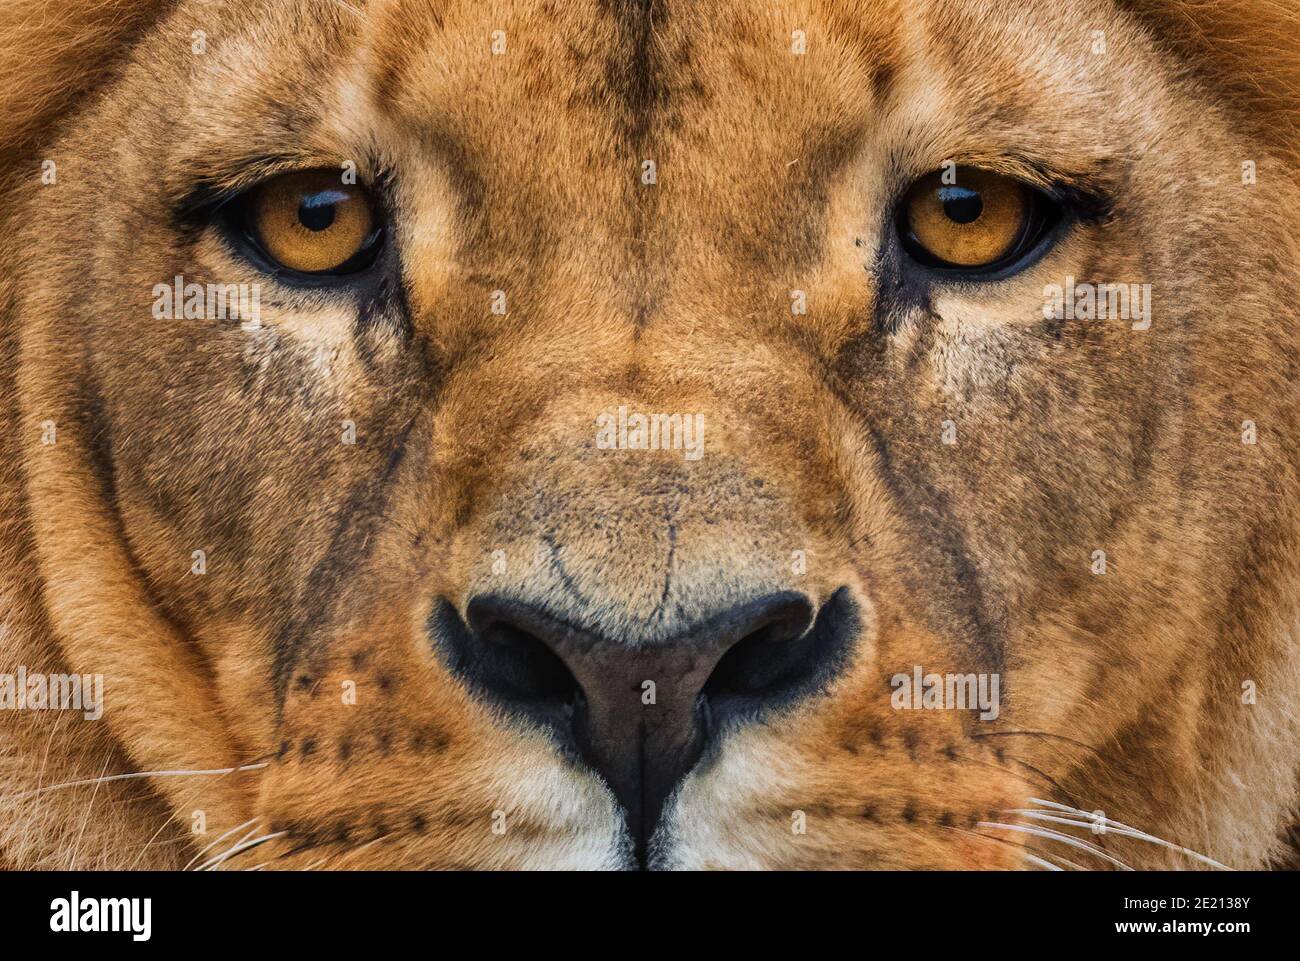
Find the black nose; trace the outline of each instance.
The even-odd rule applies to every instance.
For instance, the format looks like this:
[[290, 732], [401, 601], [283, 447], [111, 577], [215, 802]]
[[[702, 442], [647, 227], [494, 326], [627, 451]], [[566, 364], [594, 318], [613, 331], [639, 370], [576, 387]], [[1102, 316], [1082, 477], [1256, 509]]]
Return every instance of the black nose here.
[[645, 644], [604, 637], [519, 599], [498, 594], [473, 597], [467, 608], [468, 631], [449, 603], [434, 612], [430, 628], [452, 665], [476, 690], [508, 709], [546, 725], [605, 779], [624, 809], [641, 859], [667, 796], [699, 758], [711, 733], [723, 724], [755, 719], [820, 688], [835, 675], [856, 629], [856, 608], [843, 588], [816, 612], [802, 593], [781, 592], [752, 597], [661, 642]]

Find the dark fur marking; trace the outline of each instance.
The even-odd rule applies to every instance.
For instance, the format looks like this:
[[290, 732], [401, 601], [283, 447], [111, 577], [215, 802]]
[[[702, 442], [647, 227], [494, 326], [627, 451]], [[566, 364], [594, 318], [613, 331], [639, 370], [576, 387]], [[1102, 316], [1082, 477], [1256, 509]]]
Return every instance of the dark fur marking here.
[[941, 612], [947, 615], [936, 623], [942, 634], [961, 644], [977, 649], [994, 673], [1003, 673], [1006, 639], [1003, 618], [990, 615], [981, 577], [967, 550], [963, 530], [949, 508], [946, 496], [917, 471], [904, 469], [894, 461], [889, 443], [876, 425], [870, 425], [870, 435], [879, 459], [881, 477], [900, 511], [918, 533], [915, 544], [925, 546], [916, 575], [927, 579], [927, 595], [936, 598]]
[[376, 349], [387, 337], [395, 337], [404, 343], [409, 342], [415, 333], [405, 286], [400, 278], [395, 280], [391, 276], [383, 278], [374, 294], [361, 303], [354, 326], [353, 336], [358, 355], [367, 371], [373, 374], [378, 366], [376, 359]]
[[878, 109], [889, 99], [898, 70], [896, 63], [883, 57], [874, 63], [871, 74], [870, 81], [874, 102]]
[[[328, 546], [308, 577], [303, 596], [311, 600], [297, 607], [300, 612], [279, 634], [274, 651], [274, 680], [278, 711], [282, 712], [287, 678], [304, 647], [318, 630], [328, 623], [336, 608], [346, 603], [347, 592], [339, 589], [370, 554], [377, 539], [373, 536], [382, 521], [382, 509], [389, 499], [391, 485], [406, 454], [406, 441], [414, 421], [413, 416], [400, 430], [381, 474], [376, 477], [364, 477], [353, 486], [339, 508], [335, 532]], [[332, 603], [322, 603], [321, 598], [333, 598]]]
[[911, 759], [915, 760], [918, 746], [918, 735], [913, 729], [904, 729], [902, 736], [902, 740], [908, 754]]
[[636, 147], [645, 141], [655, 113], [668, 104], [669, 92], [660, 63], [661, 56], [654, 34], [654, 21], [663, 22], [667, 16], [666, 4], [653, 0], [602, 0], [603, 12], [614, 19], [619, 41], [606, 63], [604, 81], [608, 91], [623, 108], [617, 112], [622, 121], [622, 133], [629, 146]]
[[440, 753], [447, 750], [453, 741], [451, 736], [435, 727], [430, 726], [416, 733], [412, 740], [412, 745], [415, 749], [435, 753]]

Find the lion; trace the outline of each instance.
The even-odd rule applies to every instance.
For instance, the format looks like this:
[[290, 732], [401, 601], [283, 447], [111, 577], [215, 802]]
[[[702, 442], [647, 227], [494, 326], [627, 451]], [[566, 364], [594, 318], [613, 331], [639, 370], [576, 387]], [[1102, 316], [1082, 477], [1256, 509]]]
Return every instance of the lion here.
[[1122, 869], [1289, 867], [1300, 804], [1300, 327], [1300, 15], [1286, 0], [619, 0], [596, 3], [543, 0], [29, 0], [0, 12], [0, 338], [0, 866], [12, 869]]

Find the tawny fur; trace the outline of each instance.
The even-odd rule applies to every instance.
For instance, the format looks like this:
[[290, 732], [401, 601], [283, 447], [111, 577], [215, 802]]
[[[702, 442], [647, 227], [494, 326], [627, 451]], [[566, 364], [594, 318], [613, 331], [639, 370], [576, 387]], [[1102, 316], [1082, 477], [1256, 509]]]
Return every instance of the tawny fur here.
[[[1099, 0], [638, 4], [370, 2], [64, 2], [0, 10], [0, 410], [0, 668], [104, 674], [105, 718], [0, 711], [0, 864], [10, 867], [183, 867], [272, 834], [229, 866], [625, 867], [628, 839], [610, 793], [590, 772], [557, 756], [544, 734], [497, 715], [446, 673], [424, 636], [429, 604], [444, 596], [460, 608], [495, 577], [567, 604], [565, 589], [614, 597], [606, 632], [630, 632], [660, 613], [671, 581], [730, 590], [737, 571], [784, 586], [793, 549], [810, 558], [799, 589], [820, 600], [846, 585], [870, 614], [851, 669], [821, 699], [730, 737], [680, 788], [655, 845], [661, 867], [1019, 867], [1063, 851], [1046, 841], [978, 827], [1042, 796], [1105, 815], [1237, 868], [1286, 864], [1300, 797], [1300, 533], [1297, 425], [1300, 14], [1282, 0]], [[403, 283], [359, 334], [351, 304], [279, 290], [263, 299], [264, 329], [150, 317], [150, 289], [172, 279], [257, 282], [205, 229], [180, 226], [176, 211], [196, 185], [244, 186], [272, 172], [352, 160], [365, 180], [393, 174]], [[929, 316], [890, 313], [873, 271], [898, 191], [951, 157], [1032, 178], [1043, 159], [1117, 198], [1108, 219], [1076, 228], [1041, 263], [992, 290], [936, 292]], [[594, 414], [622, 405], [706, 413], [707, 459], [601, 457], [591, 446]], [[971, 670], [973, 662], [1004, 673], [1008, 699], [998, 725], [890, 708], [888, 678], [900, 669]], [[1154, 285], [1152, 330], [1112, 321], [1043, 327], [1041, 289], [1065, 276]], [[1199, 867], [1182, 853], [1112, 834], [1103, 849], [1134, 867]], [[543, 533], [561, 543], [568, 586], [532, 566]], [[106, 774], [243, 769], [238, 772], [101, 781]], [[809, 314], [791, 316], [790, 291], [806, 291]], [[711, 603], [689, 593], [673, 599], [683, 613]], [[194, 549], [208, 552], [208, 574], [189, 573]], [[508, 54], [491, 56], [492, 31], [505, 30]], [[938, 443], [943, 421], [956, 422], [958, 444]], [[510, 294], [506, 315], [488, 309], [496, 289]], [[1089, 572], [1097, 548], [1111, 561], [1104, 577]], [[640, 182], [643, 160], [656, 160], [658, 184]], [[339, 444], [344, 421], [357, 424], [359, 444]]]

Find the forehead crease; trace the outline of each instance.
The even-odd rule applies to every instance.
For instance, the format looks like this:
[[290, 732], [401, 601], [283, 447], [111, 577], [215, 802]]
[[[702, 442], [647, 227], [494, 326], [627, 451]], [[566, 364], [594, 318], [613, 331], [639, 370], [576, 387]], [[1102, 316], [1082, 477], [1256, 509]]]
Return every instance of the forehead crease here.
[[446, 25], [440, 9], [442, 4], [429, 0], [388, 0], [370, 4], [365, 15], [368, 48], [373, 52], [370, 61], [377, 104], [382, 108], [396, 101], [406, 82], [416, 57], [427, 55], [435, 40], [443, 35]]
[[202, 32], [210, 50], [192, 61], [200, 67], [210, 87], [204, 93], [210, 97], [255, 97], [265, 100], [275, 98], [276, 105], [286, 110], [292, 108], [293, 101], [316, 89], [303, 83], [305, 77], [319, 79], [322, 71], [330, 72], [337, 67], [339, 50], [355, 31], [353, 18], [324, 0], [301, 0], [293, 3], [262, 5], [255, 15], [234, 21], [219, 31], [191, 7], [182, 28], [207, 26], [212, 33]]
[[810, 18], [816, 23], [825, 25], [826, 38], [840, 47], [853, 59], [868, 80], [869, 91], [875, 104], [883, 104], [890, 96], [894, 81], [906, 61], [907, 49], [903, 34], [903, 23], [907, 14], [919, 7], [920, 0], [909, 0], [905, 10], [900, 0], [866, 0], [860, 3], [846, 4], [832, 0], [821, 0]]
[[681, 249], [681, 237], [695, 234], [724, 271], [734, 269], [734, 260], [764, 269], [749, 276], [769, 276], [781, 265], [805, 268], [821, 256], [822, 228], [833, 190], [872, 124], [878, 85], [888, 86], [897, 67], [897, 9], [894, 0], [852, 6], [807, 0], [794, 4], [762, 3], [673, 4], [667, 16], [654, 22], [653, 40], [660, 92], [643, 155], [660, 161], [663, 199], [655, 215], [656, 235]]
[[[559, 257], [572, 245], [580, 245], [585, 260], [617, 255], [604, 247], [602, 238], [639, 237], [636, 216], [647, 195], [637, 193], [634, 173], [642, 152], [636, 149], [668, 98], [657, 36], [671, 16], [661, 0], [523, 0], [500, 3], [435, 3], [430, 0], [373, 0], [368, 10], [359, 82], [373, 95], [376, 111], [401, 144], [401, 155], [410, 158], [412, 150], [432, 158], [434, 166], [473, 179], [461, 252], [482, 261], [537, 264]], [[504, 51], [493, 54], [494, 36]]]

